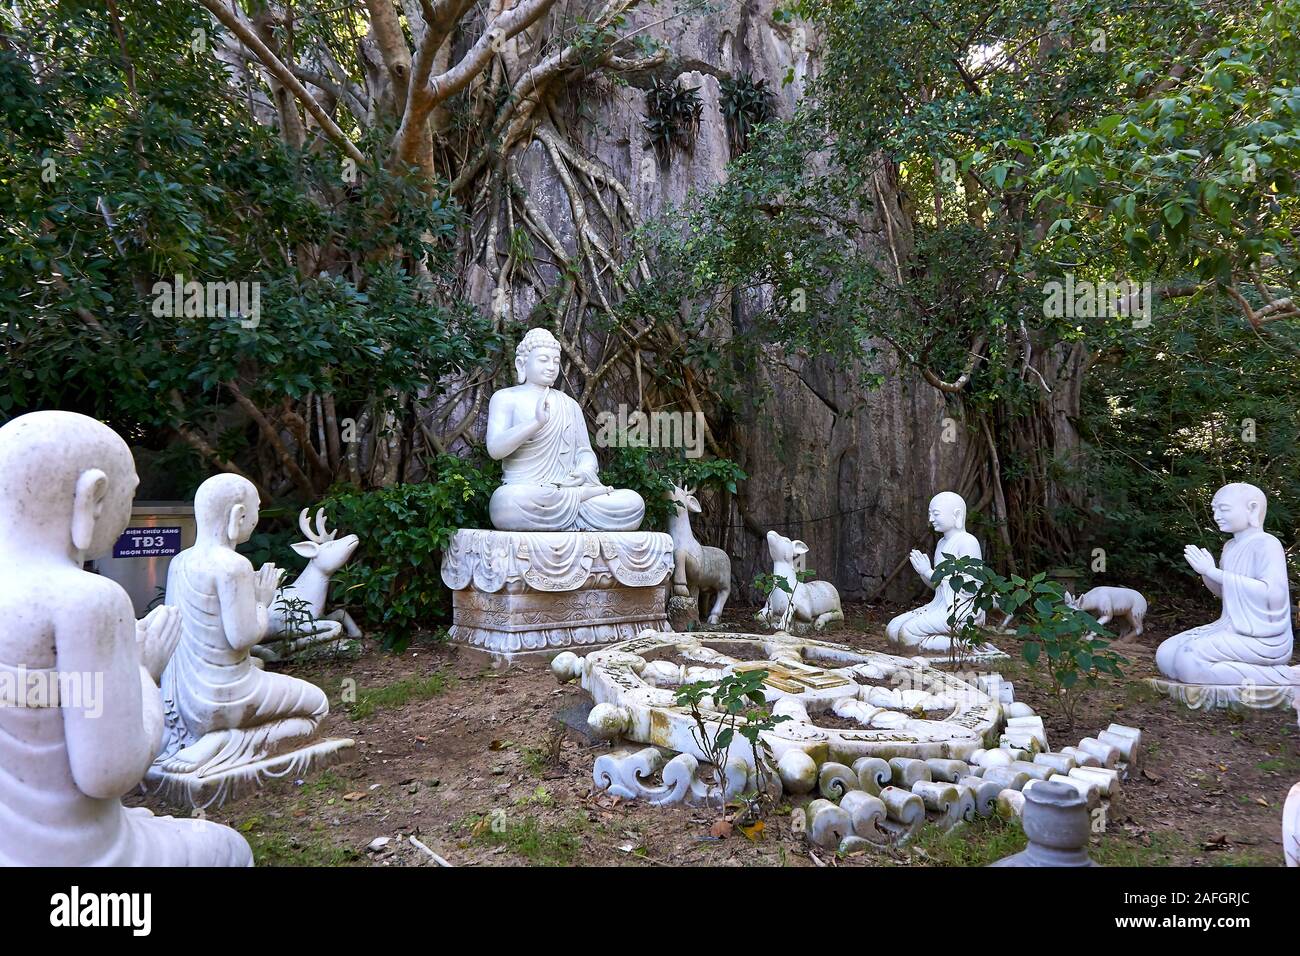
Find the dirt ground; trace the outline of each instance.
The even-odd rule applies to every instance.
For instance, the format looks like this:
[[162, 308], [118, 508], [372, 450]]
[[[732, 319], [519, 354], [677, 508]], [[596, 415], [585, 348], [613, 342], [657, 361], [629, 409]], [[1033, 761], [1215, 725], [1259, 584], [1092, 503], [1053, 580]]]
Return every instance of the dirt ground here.
[[[722, 840], [709, 835], [717, 812], [686, 809], [655, 809], [592, 792], [591, 768], [595, 757], [608, 749], [555, 721], [556, 711], [586, 701], [576, 685], [560, 687], [543, 665], [497, 672], [445, 645], [416, 642], [400, 656], [369, 646], [359, 658], [309, 663], [288, 669], [326, 689], [333, 707], [324, 728], [329, 735], [355, 738], [356, 758], [298, 780], [280, 780], [207, 814], [245, 833], [260, 865], [438, 865], [411, 837], [454, 865], [815, 865], [980, 865], [1023, 847], [1020, 827], [992, 818], [945, 838], [927, 832], [907, 849], [842, 858], [811, 846], [791, 829], [789, 800], [768, 817], [760, 841], [736, 833]], [[1140, 646], [1118, 648], [1129, 660], [1124, 677], [1080, 692], [1074, 733], [1068, 734], [1045, 677], [1015, 659], [996, 668], [1015, 683], [1016, 695], [1043, 715], [1054, 749], [1119, 722], [1144, 730], [1145, 768], [1126, 783], [1122, 809], [1091, 847], [1095, 860], [1112, 865], [1282, 865], [1280, 811], [1288, 789], [1300, 778], [1300, 743], [1294, 710], [1249, 715], [1192, 713], [1147, 689], [1140, 679], [1154, 674], [1154, 649], [1160, 640], [1198, 621], [1194, 611], [1150, 615]], [[847, 607], [845, 624], [823, 636], [829, 640], [887, 652], [883, 625], [899, 608]], [[729, 608], [726, 624], [735, 631], [752, 629], [753, 609]], [[176, 813], [151, 797], [129, 801]], [[1018, 656], [1017, 641], [1003, 637], [1002, 648]]]

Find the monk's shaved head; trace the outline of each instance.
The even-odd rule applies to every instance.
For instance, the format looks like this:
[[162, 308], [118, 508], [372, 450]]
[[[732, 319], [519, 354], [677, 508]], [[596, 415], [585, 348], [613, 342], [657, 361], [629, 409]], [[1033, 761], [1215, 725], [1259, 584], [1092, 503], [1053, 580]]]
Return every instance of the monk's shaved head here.
[[1255, 526], [1262, 528], [1267, 508], [1267, 497], [1261, 489], [1254, 485], [1242, 482], [1234, 482], [1221, 487], [1216, 493], [1212, 502], [1231, 497], [1248, 508], [1253, 503], [1256, 507], [1255, 514], [1258, 520]]
[[945, 491], [935, 495], [931, 500], [929, 507], [954, 515], [956, 520], [956, 527], [965, 530], [966, 506], [964, 499], [958, 493]]
[[11, 520], [38, 522], [70, 520], [77, 483], [83, 473], [97, 468], [107, 476], [109, 487], [129, 500], [135, 489], [134, 462], [128, 446], [112, 429], [97, 420], [77, 413], [50, 410], [25, 414], [0, 427], [0, 508]]
[[208, 479], [201, 484], [195, 495], [195, 517], [200, 531], [224, 527], [234, 506], [241, 504], [250, 509], [258, 505], [259, 497], [256, 487], [249, 481], [241, 476], [232, 474], [220, 474]]

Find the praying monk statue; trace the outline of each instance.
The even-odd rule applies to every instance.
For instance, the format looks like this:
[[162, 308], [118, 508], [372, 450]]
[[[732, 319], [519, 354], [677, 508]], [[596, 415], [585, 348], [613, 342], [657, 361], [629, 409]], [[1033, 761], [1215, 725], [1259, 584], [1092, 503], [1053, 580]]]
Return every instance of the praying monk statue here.
[[256, 488], [244, 477], [222, 473], [203, 482], [195, 495], [196, 544], [175, 557], [169, 567], [165, 600], [182, 614], [182, 640], [163, 674], [162, 693], [168, 707], [169, 740], [155, 767], [168, 773], [206, 776], [286, 753], [311, 738], [328, 711], [327, 695], [314, 684], [285, 674], [266, 672], [256, 667], [249, 651], [267, 634], [281, 570], [267, 563], [258, 572], [234, 547], [248, 539], [257, 525], [259, 500]]
[[[976, 538], [965, 530], [966, 505], [961, 496], [953, 492], [942, 492], [933, 497], [929, 505], [928, 515], [933, 529], [941, 535], [934, 552], [933, 562], [918, 550], [910, 551], [911, 566], [934, 592], [931, 601], [923, 607], [906, 612], [893, 618], [887, 626], [887, 636], [890, 641], [905, 647], [926, 652], [945, 652], [951, 649], [951, 627], [949, 623], [958, 595], [950, 578], [945, 578], [936, 586], [932, 581], [934, 568], [944, 560], [944, 556], [982, 558], [981, 546]], [[983, 624], [983, 612], [978, 612], [974, 617], [977, 624]]]
[[582, 411], [576, 401], [553, 388], [560, 370], [561, 346], [549, 331], [536, 327], [527, 332], [516, 349], [515, 368], [519, 385], [494, 392], [489, 404], [486, 443], [490, 456], [503, 462], [503, 482], [491, 497], [489, 509], [493, 527], [506, 531], [636, 531], [644, 515], [644, 501], [636, 491], [602, 486]]
[[1165, 677], [1183, 684], [1275, 687], [1298, 684], [1300, 672], [1288, 666], [1294, 648], [1285, 550], [1277, 538], [1262, 529], [1268, 501], [1260, 489], [1247, 483], [1231, 483], [1219, 489], [1212, 501], [1213, 515], [1220, 530], [1233, 536], [1224, 546], [1218, 566], [1209, 550], [1188, 544], [1183, 551], [1186, 562], [1200, 575], [1206, 587], [1222, 601], [1222, 614], [1216, 621], [1183, 632], [1164, 641], [1157, 649], [1156, 664]]
[[[162, 743], [164, 719], [158, 680], [180, 636], [180, 615], [164, 605], [136, 623], [128, 594], [114, 581], [83, 570], [84, 561], [107, 553], [128, 524], [137, 477], [129, 448], [110, 428], [84, 415], [44, 410], [19, 417], [0, 428], [0, 619], [0, 685], [18, 686], [26, 697], [0, 705], [0, 865], [84, 866], [250, 866], [254, 860], [245, 838], [232, 829], [205, 820], [156, 817], [146, 808], [123, 808], [119, 797], [137, 787]], [[39, 686], [53, 691], [35, 699], [31, 692]]]

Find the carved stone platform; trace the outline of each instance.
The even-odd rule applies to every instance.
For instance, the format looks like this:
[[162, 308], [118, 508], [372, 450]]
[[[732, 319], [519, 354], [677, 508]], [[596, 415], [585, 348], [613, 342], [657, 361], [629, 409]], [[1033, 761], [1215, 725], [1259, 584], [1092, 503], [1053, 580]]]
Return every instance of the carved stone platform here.
[[1280, 709], [1300, 705], [1300, 667], [1293, 668], [1297, 675], [1296, 685], [1271, 685], [1249, 684], [1220, 685], [1183, 683], [1162, 677], [1147, 679], [1146, 683], [1155, 690], [1192, 710], [1225, 709], [1239, 711]]
[[148, 792], [155, 793], [168, 803], [200, 809], [215, 808], [244, 793], [262, 786], [267, 780], [303, 774], [351, 759], [355, 742], [349, 738], [330, 738], [313, 742], [295, 750], [206, 775], [168, 772], [153, 767], [147, 772], [142, 785]]
[[645, 630], [669, 631], [665, 608], [673, 566], [672, 540], [667, 534], [652, 532], [512, 532], [464, 528], [456, 533], [443, 559], [442, 580], [453, 592], [452, 642], [488, 654], [495, 664], [534, 659], [545, 661], [565, 650], [579, 652], [633, 638]]

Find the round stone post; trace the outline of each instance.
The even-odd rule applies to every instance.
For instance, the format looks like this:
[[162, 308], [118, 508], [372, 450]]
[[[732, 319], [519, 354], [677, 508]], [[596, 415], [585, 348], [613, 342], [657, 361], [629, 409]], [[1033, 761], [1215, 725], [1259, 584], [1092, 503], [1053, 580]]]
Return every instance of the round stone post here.
[[1023, 828], [1030, 844], [1025, 850], [995, 862], [990, 866], [1073, 867], [1097, 866], [1086, 853], [1091, 830], [1086, 798], [1076, 789], [1065, 784], [1051, 781], [1036, 783], [1024, 791]]

